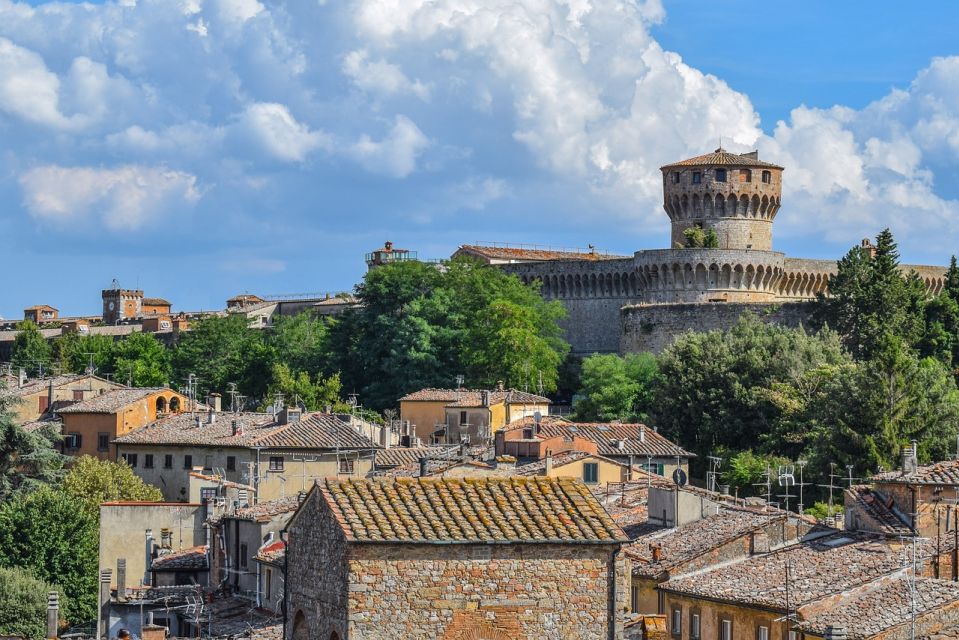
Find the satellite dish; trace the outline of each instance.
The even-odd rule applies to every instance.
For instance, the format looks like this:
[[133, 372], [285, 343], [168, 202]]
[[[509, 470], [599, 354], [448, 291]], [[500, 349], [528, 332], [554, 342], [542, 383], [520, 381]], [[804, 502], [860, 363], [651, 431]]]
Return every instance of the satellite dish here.
[[678, 468], [672, 473], [672, 478], [675, 484], [681, 487], [686, 485], [688, 480], [687, 473], [680, 468]]
[[539, 410], [533, 413], [534, 420], [537, 424], [538, 423], [542, 420], [542, 414]]

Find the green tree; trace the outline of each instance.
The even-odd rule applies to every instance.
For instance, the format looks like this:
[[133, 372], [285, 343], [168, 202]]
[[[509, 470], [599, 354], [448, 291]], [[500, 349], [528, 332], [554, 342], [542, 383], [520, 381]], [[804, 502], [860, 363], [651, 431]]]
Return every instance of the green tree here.
[[98, 530], [97, 517], [81, 501], [64, 492], [47, 487], [43, 487], [31, 493], [18, 495], [0, 505], [0, 567], [24, 567], [41, 580], [61, 584], [68, 598], [64, 616], [73, 623], [85, 622], [96, 618], [98, 553]]
[[937, 358], [959, 374], [959, 266], [957, 266], [956, 257], [952, 256], [945, 278], [945, 284], [941, 293], [926, 305], [926, 326], [924, 336], [918, 348], [921, 354]]
[[267, 396], [264, 400], [262, 407], [266, 408], [272, 404], [274, 397], [278, 394], [282, 394], [285, 403], [289, 405], [301, 404], [309, 411], [317, 410], [317, 389], [307, 372], [303, 371], [293, 373], [287, 364], [279, 362], [272, 365], [272, 380], [268, 389]]
[[775, 493], [779, 493], [778, 480], [778, 470], [780, 466], [789, 465], [789, 460], [783, 457], [768, 455], [755, 454], [752, 450], [747, 449], [732, 456], [721, 475], [723, 483], [731, 486], [739, 496], [761, 495], [766, 492], [765, 487], [757, 486], [766, 482], [766, 472], [770, 471], [773, 484], [772, 489]]
[[151, 333], [134, 333], [115, 344], [112, 349], [108, 366], [116, 380], [128, 383], [135, 387], [158, 387], [170, 383], [172, 375], [171, 356], [169, 350]]
[[18, 399], [14, 396], [0, 390], [0, 500], [6, 499], [13, 493], [33, 490], [42, 485], [58, 482], [64, 475], [64, 469], [67, 458], [56, 451], [54, 445], [60, 438], [57, 424], [29, 432], [18, 426], [13, 409]]
[[328, 354], [328, 321], [309, 312], [303, 312], [294, 316], [278, 318], [272, 328], [268, 330], [267, 341], [274, 350], [276, 361], [287, 365], [291, 371], [306, 372], [311, 376], [327, 370]]
[[74, 460], [63, 482], [62, 488], [64, 492], [78, 501], [98, 517], [100, 503], [111, 501], [162, 501], [163, 497], [160, 489], [143, 481], [125, 462], [101, 460], [91, 456], [80, 456]]
[[11, 363], [15, 371], [22, 368], [30, 375], [37, 375], [41, 368], [49, 369], [52, 359], [52, 349], [50, 345], [41, 333], [37, 325], [31, 321], [25, 320], [17, 324], [17, 334], [14, 340], [12, 351]]
[[111, 359], [115, 341], [112, 337], [100, 334], [83, 335], [76, 332], [69, 332], [54, 340], [53, 344], [54, 356], [61, 366], [63, 371], [79, 374], [86, 372], [90, 366], [91, 358], [96, 374], [114, 373], [111, 367]]
[[62, 589], [47, 582], [36, 578], [29, 571], [19, 568], [0, 568], [0, 634], [27, 638], [29, 640], [42, 640], [46, 638], [46, 618], [48, 594], [52, 592], [58, 592], [61, 611], [67, 606], [67, 601]]
[[249, 398], [251, 405], [256, 406], [264, 399], [269, 384], [273, 358], [273, 349], [265, 343], [262, 332], [249, 327], [247, 317], [241, 313], [224, 317], [210, 317], [197, 322], [188, 333], [183, 333], [172, 354], [174, 380], [183, 381], [191, 374], [198, 376], [202, 389], [223, 393], [231, 382], [237, 384], [238, 391]]
[[316, 397], [317, 409], [325, 411], [328, 406], [334, 413], [348, 413], [351, 409], [350, 405], [343, 400], [341, 378], [339, 373], [335, 373], [330, 376], [325, 378], [319, 376], [316, 385]]
[[590, 421], [648, 421], [650, 412], [654, 404], [654, 394], [659, 375], [659, 368], [655, 357], [648, 353], [622, 355], [609, 354], [595, 355], [583, 359], [581, 376], [582, 386], [575, 405], [575, 416], [577, 420]]
[[684, 230], [685, 248], [719, 248], [719, 241], [717, 233], [712, 229], [704, 229], [701, 227], [694, 226]]

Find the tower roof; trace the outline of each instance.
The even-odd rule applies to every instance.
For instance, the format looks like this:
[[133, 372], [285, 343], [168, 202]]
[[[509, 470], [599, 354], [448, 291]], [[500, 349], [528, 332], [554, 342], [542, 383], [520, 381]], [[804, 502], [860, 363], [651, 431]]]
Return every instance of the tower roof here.
[[662, 166], [661, 170], [678, 167], [682, 167], [708, 165], [758, 167], [772, 168], [783, 170], [782, 166], [758, 160], [758, 152], [756, 151], [745, 154], [738, 154], [730, 152], [720, 147], [713, 152]]

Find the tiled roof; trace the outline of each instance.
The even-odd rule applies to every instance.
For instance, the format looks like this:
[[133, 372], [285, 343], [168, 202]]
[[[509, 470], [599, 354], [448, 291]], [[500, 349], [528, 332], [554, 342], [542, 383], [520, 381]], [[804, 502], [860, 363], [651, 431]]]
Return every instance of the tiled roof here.
[[286, 542], [279, 540], [263, 548], [258, 552], [254, 559], [260, 562], [281, 566], [283, 565], [286, 552]]
[[87, 413], [107, 414], [114, 413], [133, 403], [140, 401], [160, 392], [170, 390], [163, 388], [127, 388], [110, 390], [89, 399], [81, 401], [59, 409], [58, 413], [64, 414]]
[[431, 478], [384, 480], [325, 480], [318, 482], [317, 489], [333, 511], [348, 540], [355, 542], [431, 543], [562, 543], [566, 542], [607, 544], [627, 541], [626, 536], [589, 492], [585, 485], [569, 479], [553, 479], [534, 477], [513, 478]]
[[868, 486], [860, 485], [846, 490], [846, 494], [855, 504], [860, 511], [870, 517], [877, 526], [880, 532], [895, 535], [911, 535], [912, 531], [909, 525], [904, 522], [889, 508], [880, 495], [872, 491]]
[[[444, 402], [453, 407], [477, 407], [482, 406], [482, 390], [452, 389], [445, 389], [427, 388], [403, 396], [399, 401], [421, 401]], [[550, 400], [542, 396], [516, 390], [488, 390], [491, 406], [503, 402], [510, 404], [550, 404]]]
[[62, 422], [58, 420], [43, 419], [43, 420], [32, 421], [19, 425], [22, 430], [29, 432], [36, 432], [46, 428], [52, 428], [56, 433], [60, 433], [62, 430]]
[[781, 166], [767, 162], [762, 161], [751, 157], [730, 152], [722, 148], [718, 148], [713, 152], [662, 166], [661, 169], [665, 169], [678, 167], [712, 165], [731, 166], [760, 167], [783, 169]]
[[263, 519], [269, 519], [278, 515], [291, 514], [297, 510], [301, 502], [299, 494], [278, 499], [260, 503], [250, 507], [237, 509], [233, 516], [234, 518], [255, 521]]
[[170, 302], [164, 299], [160, 298], [143, 298], [141, 302], [142, 305], [153, 306], [169, 306], [172, 304]]
[[207, 552], [208, 548], [204, 545], [170, 552], [159, 556], [153, 560], [152, 566], [153, 570], [158, 571], [199, 570], [203, 570], [208, 569], [209, 565]]
[[[656, 577], [672, 568], [694, 559], [710, 551], [768, 525], [775, 520], [786, 520], [786, 515], [780, 512], [765, 515], [744, 510], [721, 507], [718, 514], [707, 515], [699, 520], [676, 528], [650, 528], [627, 548], [626, 552], [633, 561], [633, 574], [646, 577]], [[652, 549], [655, 545], [659, 547], [661, 556], [657, 562], [653, 560]]]
[[[475, 475], [489, 475], [489, 472], [494, 471], [496, 467], [477, 460], [466, 460], [434, 459], [427, 459], [427, 476], [441, 475], [455, 468], [468, 467], [475, 472]], [[411, 478], [420, 477], [420, 463], [417, 462], [391, 468], [374, 475], [379, 478], [398, 478], [402, 477]]]
[[421, 457], [432, 457], [437, 456], [441, 457], [458, 452], [459, 447], [455, 446], [435, 446], [431, 447], [393, 447], [377, 451], [376, 458], [376, 467], [379, 469], [417, 463]]
[[905, 474], [900, 470], [877, 474], [871, 479], [874, 483], [879, 482], [913, 484], [954, 485], [959, 485], [959, 460], [948, 460], [928, 465], [918, 466], [916, 473]]
[[84, 374], [76, 375], [64, 375], [40, 379], [29, 379], [22, 387], [18, 386], [19, 381], [15, 375], [7, 380], [8, 384], [8, 390], [15, 395], [22, 397], [47, 390], [51, 384], [56, 389], [64, 385], [74, 383], [92, 377]]
[[456, 253], [463, 252], [478, 255], [489, 259], [506, 260], [536, 261], [575, 260], [598, 260], [617, 259], [627, 257], [605, 253], [588, 251], [540, 249], [533, 248], [511, 247], [496, 247], [477, 245], [462, 245]]
[[[844, 628], [847, 640], [863, 640], [874, 637], [891, 628], [909, 623], [912, 619], [913, 602], [909, 576], [900, 575], [879, 580], [847, 594], [833, 606], [816, 613], [803, 622], [802, 627], [805, 632], [824, 636], [827, 626]], [[914, 580], [915, 610], [917, 617], [948, 605], [959, 603], [959, 584], [950, 581], [919, 577]]]
[[[292, 422], [285, 425], [277, 423], [272, 415], [259, 413], [219, 413], [214, 424], [208, 424], [206, 414], [185, 412], [163, 418], [114, 440], [119, 444], [199, 445], [204, 446], [325, 449], [339, 448], [346, 449], [371, 449], [377, 447], [368, 439], [348, 424], [351, 417], [326, 414], [304, 414], [299, 422]], [[241, 434], [233, 435], [232, 424], [234, 420], [242, 430]], [[198, 415], [199, 425], [195, 422]]]
[[[855, 532], [837, 532], [800, 543], [769, 554], [756, 556], [709, 571], [671, 580], [660, 585], [661, 589], [687, 595], [784, 610], [786, 606], [786, 568], [789, 567], [789, 598], [791, 606], [800, 606], [831, 594], [844, 592], [901, 569], [910, 554], [905, 546], [874, 535]], [[927, 543], [921, 543], [918, 557], [928, 556], [930, 550]]]
[[[667, 439], [652, 429], [641, 424], [601, 423], [576, 423], [553, 417], [543, 417], [540, 422], [539, 435], [543, 437], [563, 436], [570, 437], [577, 435], [595, 442], [599, 454], [609, 457], [637, 456], [670, 457], [678, 456], [690, 458], [696, 456]], [[508, 424], [509, 429], [518, 429], [532, 426], [536, 423], [534, 417], [527, 417]], [[617, 444], [622, 441], [622, 448]], [[637, 459], [637, 464], [643, 460]]]

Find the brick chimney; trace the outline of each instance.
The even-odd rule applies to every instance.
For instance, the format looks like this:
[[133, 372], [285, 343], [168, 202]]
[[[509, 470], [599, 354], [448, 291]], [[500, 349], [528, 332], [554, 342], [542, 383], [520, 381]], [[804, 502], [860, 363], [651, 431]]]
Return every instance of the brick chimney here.
[[48, 598], [47, 621], [46, 639], [50, 640], [54, 640], [58, 637], [59, 617], [59, 596], [57, 592], [48, 592]]
[[662, 549], [661, 545], [657, 544], [651, 544], [650, 546], [652, 561], [655, 562], [660, 562], [662, 558]]
[[217, 393], [211, 393], [209, 400], [209, 404], [214, 412], [219, 413], [222, 411], [222, 398], [221, 394]]

